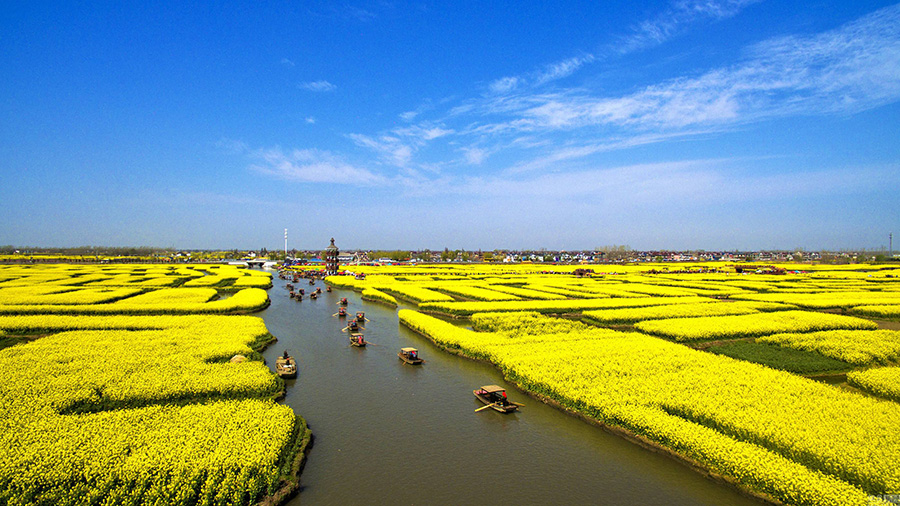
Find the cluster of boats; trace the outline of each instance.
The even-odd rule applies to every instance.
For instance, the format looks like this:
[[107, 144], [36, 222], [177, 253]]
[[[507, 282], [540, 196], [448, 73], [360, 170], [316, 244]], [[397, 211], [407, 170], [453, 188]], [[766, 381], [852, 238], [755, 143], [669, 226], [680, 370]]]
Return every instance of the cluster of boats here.
[[[300, 273], [281, 270], [278, 275], [280, 279], [290, 281], [285, 285], [289, 292], [289, 296], [299, 302], [303, 300], [303, 297], [307, 295], [305, 289], [295, 289], [295, 283], [299, 283], [301, 279], [307, 279], [310, 286], [314, 286], [317, 279], [316, 275], [306, 272]], [[318, 287], [314, 289], [310, 289], [309, 298], [313, 300], [317, 299], [322, 293], [322, 289]], [[332, 292], [331, 286], [326, 286], [326, 292]]]
[[[294, 299], [300, 302], [306, 294], [305, 289], [300, 289], [296, 290], [293, 284], [289, 283], [285, 286], [289, 291], [290, 298]], [[310, 291], [309, 298], [313, 300], [317, 299], [320, 294], [322, 294], [322, 290], [319, 286], [314, 290]], [[330, 286], [326, 286], [326, 292], [331, 292], [332, 290]], [[311, 279], [310, 284], [314, 284]]]
[[[344, 332], [349, 332], [350, 345], [356, 347], [365, 347], [368, 343], [363, 335], [360, 331], [366, 329], [362, 326], [367, 320], [364, 312], [360, 311], [346, 322], [346, 326], [341, 330]], [[341, 307], [339, 308], [338, 312], [333, 315], [339, 318], [347, 318], [348, 314], [346, 307], [349, 303], [346, 297], [342, 297], [338, 303]]]

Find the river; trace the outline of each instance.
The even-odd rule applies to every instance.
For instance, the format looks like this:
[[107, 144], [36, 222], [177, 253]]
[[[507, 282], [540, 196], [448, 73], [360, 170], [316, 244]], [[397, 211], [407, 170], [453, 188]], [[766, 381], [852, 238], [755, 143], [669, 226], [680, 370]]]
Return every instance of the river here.
[[[284, 281], [274, 277], [270, 306], [259, 314], [278, 341], [263, 353], [271, 367], [285, 349], [298, 358], [299, 378], [287, 381], [285, 403], [306, 419], [315, 437], [301, 480], [301, 490], [289, 505], [406, 504], [410, 505], [503, 503], [512, 504], [697, 505], [760, 505], [758, 501], [711, 480], [668, 457], [649, 451], [527, 396], [508, 383], [493, 366], [443, 352], [429, 341], [399, 325], [396, 310], [361, 300], [359, 293], [337, 289], [328, 294], [321, 280], [314, 285], [324, 290], [318, 300], [290, 300]], [[515, 414], [503, 415], [492, 410], [474, 411], [483, 405], [470, 393], [475, 387], [493, 383], [507, 388], [511, 400], [526, 404]], [[350, 347], [343, 320], [335, 317], [341, 296], [349, 299], [348, 314], [364, 310], [368, 319], [363, 333], [372, 344], [365, 348]], [[415, 346], [426, 363], [420, 366], [406, 365], [397, 358], [399, 347]], [[302, 280], [297, 288], [314, 289]]]

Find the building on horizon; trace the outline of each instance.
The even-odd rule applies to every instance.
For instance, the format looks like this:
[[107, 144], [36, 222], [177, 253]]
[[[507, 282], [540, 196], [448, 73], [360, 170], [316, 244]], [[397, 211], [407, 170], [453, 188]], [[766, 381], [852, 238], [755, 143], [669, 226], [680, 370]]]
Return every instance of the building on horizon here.
[[323, 258], [325, 262], [325, 272], [326, 276], [336, 275], [338, 271], [339, 259], [339, 251], [334, 242], [334, 238], [331, 238], [331, 242], [330, 244], [323, 253]]

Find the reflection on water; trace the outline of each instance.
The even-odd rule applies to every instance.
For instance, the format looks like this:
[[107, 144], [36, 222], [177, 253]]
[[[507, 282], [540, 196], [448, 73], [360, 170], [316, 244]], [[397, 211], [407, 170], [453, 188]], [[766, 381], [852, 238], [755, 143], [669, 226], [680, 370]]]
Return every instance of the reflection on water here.
[[[628, 504], [689, 505], [760, 504], [712, 481], [669, 458], [656, 454], [532, 399], [505, 382], [495, 367], [449, 354], [398, 324], [396, 310], [362, 301], [357, 293], [338, 289], [298, 303], [288, 297], [285, 282], [276, 278], [269, 293], [273, 304], [260, 314], [279, 341], [263, 353], [272, 368], [276, 357], [287, 348], [298, 360], [299, 378], [287, 381], [286, 403], [307, 420], [316, 438], [301, 478], [301, 493], [288, 504], [483, 504], [497, 502], [523, 504]], [[506, 387], [511, 400], [526, 404], [519, 412], [506, 415], [490, 410], [474, 411], [484, 405], [475, 399], [471, 390], [486, 383]], [[341, 296], [349, 299], [348, 313], [366, 311], [365, 336], [372, 344], [363, 349], [349, 346], [348, 334], [341, 331], [347, 320], [335, 316]], [[417, 347], [426, 364], [410, 367], [396, 357], [400, 347]]]

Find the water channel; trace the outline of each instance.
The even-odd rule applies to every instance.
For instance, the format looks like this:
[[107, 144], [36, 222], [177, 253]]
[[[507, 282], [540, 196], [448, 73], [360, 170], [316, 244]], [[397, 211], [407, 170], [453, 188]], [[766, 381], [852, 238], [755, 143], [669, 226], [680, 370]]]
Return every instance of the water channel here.
[[[289, 505], [407, 504], [411, 505], [504, 503], [515, 504], [694, 505], [760, 505], [757, 501], [710, 480], [674, 460], [647, 450], [531, 398], [504, 381], [499, 371], [489, 364], [473, 361], [443, 352], [426, 339], [399, 325], [395, 309], [362, 301], [358, 293], [337, 289], [328, 294], [320, 281], [313, 287], [302, 281], [298, 288], [323, 287], [319, 300], [290, 300], [284, 282], [275, 277], [269, 293], [272, 304], [259, 314], [278, 341], [263, 353], [270, 365], [286, 349], [298, 358], [299, 378], [287, 381], [286, 403], [307, 420], [315, 438], [301, 480], [301, 490]], [[510, 398], [526, 405], [517, 413], [505, 415], [489, 410], [474, 412], [481, 405], [470, 391], [484, 384], [497, 384], [507, 388]], [[373, 345], [363, 348], [350, 347], [343, 320], [335, 317], [341, 296], [349, 299], [348, 314], [364, 310], [368, 319], [363, 333]], [[407, 366], [397, 358], [398, 349], [407, 346], [418, 348], [425, 365]]]

